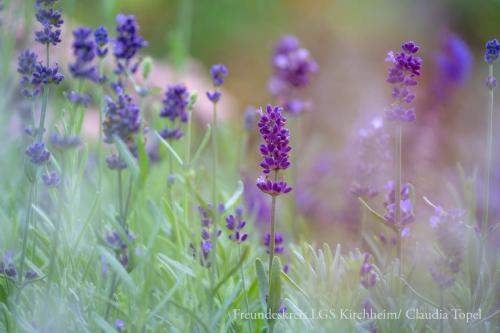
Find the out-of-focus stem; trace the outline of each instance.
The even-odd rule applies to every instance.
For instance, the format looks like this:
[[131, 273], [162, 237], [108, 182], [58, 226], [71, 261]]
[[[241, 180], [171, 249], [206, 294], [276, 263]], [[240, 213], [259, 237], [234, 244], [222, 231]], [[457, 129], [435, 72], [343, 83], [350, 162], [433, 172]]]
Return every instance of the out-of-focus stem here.
[[398, 238], [397, 251], [397, 256], [399, 263], [399, 274], [401, 277], [402, 268], [402, 264], [401, 262], [402, 258], [401, 247], [402, 249], [401, 238], [401, 184], [402, 162], [402, 127], [399, 123], [396, 125], [395, 142], [395, 206], [395, 219], [394, 221], [398, 231], [397, 240]]
[[[246, 288], [246, 283], [245, 276], [243, 268], [243, 263], [241, 263], [240, 270], [241, 277], [242, 281], [243, 289], [244, 296], [246, 309], [247, 313], [251, 313], [249, 311], [249, 305], [247, 293]], [[238, 248], [239, 254], [238, 252], [239, 257], [239, 261], [243, 260], [242, 259], [241, 246], [241, 244], [238, 244]], [[249, 331], [250, 332], [252, 332], [252, 326], [250, 322], [250, 321], [247, 320]]]
[[[485, 168], [484, 200], [484, 209], [483, 220], [481, 225], [481, 229], [483, 237], [485, 237], [488, 230], [489, 208], [490, 184], [492, 157], [493, 135], [494, 104], [494, 89], [495, 88], [491, 87], [489, 93], [490, 104], [489, 107], [489, 113], [487, 135], [486, 155]], [[493, 76], [493, 66], [491, 63], [489, 66], [489, 77], [492, 78]]]
[[291, 155], [292, 159], [292, 175], [293, 183], [295, 187], [295, 191], [293, 191], [292, 219], [292, 228], [293, 236], [295, 241], [299, 241], [299, 225], [298, 223], [299, 213], [297, 205], [298, 205], [298, 195], [299, 191], [298, 186], [299, 172], [298, 168], [299, 164], [299, 156], [298, 149], [299, 151], [300, 133], [300, 125], [298, 115], [292, 119], [292, 126], [293, 132], [291, 137], [292, 143], [292, 148], [293, 146], [296, 152]]

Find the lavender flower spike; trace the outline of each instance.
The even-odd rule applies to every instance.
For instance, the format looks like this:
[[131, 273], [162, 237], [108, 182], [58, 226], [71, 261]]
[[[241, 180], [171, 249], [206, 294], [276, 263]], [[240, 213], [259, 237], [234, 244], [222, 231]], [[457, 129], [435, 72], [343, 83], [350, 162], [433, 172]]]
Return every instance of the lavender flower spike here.
[[393, 85], [392, 96], [394, 100], [391, 107], [385, 110], [386, 118], [392, 121], [407, 122], [411, 122], [416, 119], [415, 108], [406, 108], [406, 105], [411, 104], [416, 96], [410, 89], [410, 87], [417, 85], [416, 77], [421, 75], [422, 59], [415, 54], [419, 51], [419, 47], [414, 42], [406, 42], [401, 45], [402, 52], [389, 52], [386, 61], [392, 64], [388, 71], [387, 82]]
[[489, 64], [492, 64], [497, 61], [500, 57], [500, 44], [497, 39], [489, 40], [486, 44], [486, 48], [484, 57], [485, 61]]
[[97, 81], [98, 77], [97, 71], [95, 67], [92, 63], [95, 58], [96, 52], [96, 46], [92, 38], [92, 29], [85, 27], [81, 27], [73, 30], [74, 41], [72, 46], [75, 58], [75, 62], [69, 66], [69, 68], [73, 76], [77, 78], [88, 79], [93, 81]]
[[[168, 87], [163, 100], [163, 108], [160, 112], [160, 116], [163, 117], [168, 118], [174, 126], [176, 119], [180, 119], [180, 121], [184, 123], [188, 121], [188, 114], [187, 109], [189, 102], [189, 93], [185, 85], [181, 84]], [[180, 139], [183, 134], [180, 128], [174, 128], [166, 128], [161, 131], [160, 134], [164, 139]]]
[[[290, 192], [292, 189], [285, 180], [278, 181], [277, 177], [279, 170], [285, 170], [290, 167], [290, 163], [289, 159], [291, 148], [289, 144], [290, 135], [289, 130], [285, 127], [286, 119], [282, 114], [282, 108], [277, 106], [275, 107], [268, 105], [265, 111], [259, 110], [261, 117], [258, 123], [259, 131], [265, 143], [260, 145], [260, 149], [263, 159], [260, 165], [262, 167], [264, 175], [257, 179], [257, 186], [260, 190], [273, 196]], [[269, 174], [274, 171], [274, 178], [270, 180]]]

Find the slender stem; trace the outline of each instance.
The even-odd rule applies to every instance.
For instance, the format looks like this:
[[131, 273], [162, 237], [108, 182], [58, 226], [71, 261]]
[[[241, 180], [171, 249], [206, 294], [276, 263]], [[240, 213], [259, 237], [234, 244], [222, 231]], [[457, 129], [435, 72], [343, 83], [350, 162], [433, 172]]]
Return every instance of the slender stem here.
[[211, 268], [210, 272], [211, 278], [211, 286], [213, 289], [213, 283], [215, 278], [216, 264], [217, 233], [218, 227], [219, 213], [217, 199], [217, 160], [218, 156], [217, 135], [217, 104], [215, 101], [213, 104], [212, 133], [212, 154], [213, 152], [212, 161], [212, 194], [213, 216], [213, 226], [214, 230], [211, 235], [212, 245], [212, 250], [210, 253], [211, 261], [210, 259]]
[[[292, 141], [292, 148], [293, 146], [296, 152], [291, 155], [292, 159], [292, 176], [294, 187], [298, 188], [299, 171], [298, 167], [299, 163], [299, 155], [300, 129], [300, 125], [298, 117], [294, 117], [291, 123], [293, 127], [293, 132], [291, 137]], [[294, 199], [292, 207], [292, 226], [293, 236], [296, 242], [299, 240], [299, 224], [298, 222], [299, 214], [297, 206], [298, 202], [298, 195], [299, 191], [295, 190], [293, 193], [293, 199]]]
[[[484, 201], [485, 205], [482, 224], [481, 229], [483, 236], [486, 235], [488, 229], [489, 209], [490, 182], [491, 171], [492, 157], [493, 136], [494, 102], [494, 89], [490, 87], [489, 96], [490, 102], [487, 135], [486, 155], [485, 172], [484, 197]], [[493, 66], [491, 63], [489, 66], [489, 76], [493, 78]]]
[[123, 209], [122, 190], [122, 177], [121, 170], [119, 170], [117, 171], [118, 183], [118, 192], [119, 210], [120, 224], [122, 224], [123, 218]]
[[18, 275], [19, 282], [23, 281], [22, 280], [24, 268], [26, 253], [27, 244], [29, 228], [30, 223], [31, 219], [32, 206], [33, 202], [35, 187], [34, 183], [32, 185], [29, 194], [28, 202], [27, 207], [25, 219], [25, 226], [23, 232], [22, 250], [21, 251], [20, 265]]
[[[240, 272], [242, 281], [244, 296], [246, 308], [247, 313], [250, 313], [249, 309], [248, 294], [247, 296], [246, 286], [246, 282], [243, 267], [243, 262], [240, 267]], [[242, 260], [241, 245], [242, 244], [238, 244], [239, 257], [239, 261], [241, 261]], [[250, 322], [250, 321], [247, 320], [249, 331], [250, 332], [252, 332], [252, 326]]]
[[[187, 182], [190, 182], [191, 158], [191, 149], [192, 127], [192, 110], [191, 106], [188, 110], [187, 130], [186, 147], [185, 166], [186, 178]], [[189, 225], [190, 204], [189, 197], [189, 186], [184, 186], [184, 220], [185, 226]], [[184, 248], [184, 240], [179, 233], [178, 237], [180, 242], [181, 248]]]
[[116, 275], [113, 271], [113, 274], [111, 284], [109, 289], [108, 298], [107, 297], [108, 300], [105, 312], [104, 320], [107, 321], [111, 308], [111, 306], [113, 302], [112, 298], [115, 290], [116, 280]]
[[401, 187], [402, 161], [402, 127], [399, 123], [396, 125], [395, 142], [395, 206], [395, 225], [397, 226], [398, 232], [397, 238], [398, 242], [397, 247], [397, 256], [399, 263], [399, 274], [401, 277], [402, 267], [402, 255], [401, 250], [402, 246], [401, 241]]
[[[43, 134], [45, 130], [44, 125], [45, 127], [45, 122], [47, 106], [48, 99], [49, 93], [50, 90], [48, 85], [46, 85], [43, 89], [42, 106], [37, 135], [37, 139], [40, 143], [41, 142], [43, 137]], [[46, 49], [46, 64], [47, 68], [49, 66], [50, 58], [50, 48], [49, 44], [47, 44]]]
[[[271, 282], [271, 276], [272, 260], [274, 255], [275, 249], [275, 221], [276, 201], [276, 197], [274, 194], [272, 197], [271, 211], [270, 232], [270, 237], [269, 258], [269, 286]], [[279, 171], [275, 170], [274, 179], [276, 182], [278, 176], [278, 172]]]

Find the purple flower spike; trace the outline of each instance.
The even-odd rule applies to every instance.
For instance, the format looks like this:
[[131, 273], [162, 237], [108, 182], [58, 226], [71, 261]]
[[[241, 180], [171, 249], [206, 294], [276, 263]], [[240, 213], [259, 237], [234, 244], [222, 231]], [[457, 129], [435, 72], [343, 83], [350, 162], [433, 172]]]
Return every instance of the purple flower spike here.
[[35, 33], [35, 40], [40, 43], [44, 45], [56, 45], [61, 42], [61, 27], [64, 22], [62, 18], [61, 12], [53, 9], [53, 5], [54, 5], [56, 1], [44, 0], [46, 1], [38, 1], [36, 6], [37, 10], [35, 16], [38, 22], [43, 26], [43, 30], [37, 31]]
[[365, 253], [363, 257], [363, 261], [361, 266], [360, 275], [360, 281], [363, 286], [368, 289], [374, 287], [376, 283], [377, 279], [375, 272], [373, 270], [373, 266], [370, 262], [370, 255], [369, 253]]
[[210, 71], [213, 83], [216, 87], [221, 86], [224, 82], [225, 78], [228, 74], [228, 71], [226, 67], [222, 64], [216, 64], [212, 66]]
[[116, 58], [121, 59], [129, 60], [133, 58], [137, 53], [141, 49], [147, 46], [148, 44], [143, 38], [143, 37], [139, 35], [140, 29], [135, 17], [132, 15], [128, 16], [123, 14], [118, 14], [116, 18], [117, 25], [116, 30], [118, 34], [115, 40], [114, 54]]
[[241, 231], [245, 227], [246, 223], [242, 218], [243, 211], [240, 207], [235, 211], [235, 215], [231, 215], [227, 216], [226, 221], [226, 228], [232, 233], [229, 235], [229, 239], [238, 244], [243, 243], [248, 238], [248, 234], [242, 234]]
[[492, 64], [498, 60], [500, 56], [500, 44], [497, 39], [493, 39], [493, 40], [488, 41], [485, 48], [486, 48], [484, 57], [485, 61], [489, 64]]
[[[401, 188], [400, 202], [401, 222], [400, 220], [401, 225], [397, 225], [398, 228], [403, 229], [407, 225], [414, 222], [415, 218], [413, 212], [413, 205], [410, 198], [410, 188], [409, 184], [403, 184]], [[386, 188], [390, 191], [386, 196], [384, 204], [386, 211], [384, 217], [390, 222], [394, 224], [395, 222], [396, 199], [395, 198], [395, 186], [393, 180], [386, 185]]]
[[[178, 118], [182, 122], [187, 122], [189, 116], [187, 110], [189, 103], [189, 93], [185, 85], [180, 84], [168, 87], [163, 100], [163, 107], [159, 114], [162, 117], [168, 118], [173, 125]], [[180, 128], [165, 128], [159, 133], [164, 139], [177, 140], [183, 136], [183, 133]]]
[[109, 97], [106, 98], [105, 117], [103, 124], [103, 131], [105, 136], [104, 141], [107, 143], [113, 143], [113, 136], [118, 136], [128, 147], [131, 153], [136, 157], [137, 151], [134, 135], [139, 131], [140, 125], [140, 111], [138, 106], [132, 102], [132, 100], [130, 96], [124, 94], [119, 96], [116, 102]]
[[60, 178], [58, 174], [54, 171], [52, 171], [42, 175], [42, 179], [44, 183], [47, 187], [55, 187], [59, 186], [60, 182]]
[[49, 160], [51, 155], [50, 153], [45, 147], [44, 143], [34, 143], [28, 147], [26, 151], [26, 155], [30, 158], [32, 163], [35, 164], [40, 165], [45, 163]]
[[301, 47], [299, 40], [294, 36], [284, 36], [276, 44], [272, 60], [273, 75], [269, 81], [268, 88], [272, 95], [276, 97], [281, 105], [283, 105], [285, 111], [293, 115], [297, 115], [310, 108], [311, 103], [300, 98], [297, 94], [300, 89], [305, 87], [309, 84], [312, 74], [318, 70], [318, 66], [311, 56], [308, 50]]
[[285, 180], [278, 181], [270, 179], [268, 175], [273, 171], [276, 178], [278, 171], [288, 169], [290, 165], [289, 157], [291, 149], [289, 145], [289, 131], [285, 127], [286, 119], [282, 114], [282, 108], [268, 105], [265, 111], [259, 110], [261, 117], [258, 123], [259, 131], [265, 143], [260, 145], [260, 149], [263, 159], [260, 165], [262, 167], [264, 175], [258, 178], [256, 184], [259, 189], [263, 192], [273, 196], [290, 192], [292, 189]]
[[96, 45], [92, 38], [92, 29], [85, 27], [81, 27], [73, 30], [74, 41], [72, 45], [75, 58], [75, 62], [69, 65], [70, 71], [75, 78], [88, 79], [97, 82], [99, 78], [96, 68], [92, 63], [95, 58], [96, 52]]
[[421, 75], [422, 59], [415, 55], [419, 49], [415, 43], [411, 42], [406, 42], [401, 47], [403, 51], [397, 53], [389, 52], [386, 61], [392, 64], [388, 71], [387, 82], [393, 85], [392, 96], [394, 100], [391, 108], [385, 110], [387, 119], [392, 121], [411, 122], [416, 119], [415, 108], [406, 108], [406, 105], [412, 103], [416, 95], [410, 89], [410, 87], [417, 85], [416, 77]]
[[103, 26], [101, 26], [95, 30], [94, 35], [96, 47], [96, 52], [98, 56], [98, 57], [102, 58], [106, 56], [108, 52], [107, 43], [108, 45], [109, 39], [108, 32], [106, 28]]
[[124, 332], [126, 327], [124, 321], [120, 319], [116, 319], [118, 320], [115, 320], [115, 327], [118, 331], [119, 332]]

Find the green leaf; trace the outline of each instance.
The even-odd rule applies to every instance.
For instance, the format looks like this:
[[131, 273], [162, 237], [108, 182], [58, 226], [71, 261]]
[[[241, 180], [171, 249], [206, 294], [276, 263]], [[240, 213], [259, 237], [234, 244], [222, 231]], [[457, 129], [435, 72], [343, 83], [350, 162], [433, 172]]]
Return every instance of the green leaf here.
[[147, 57], [143, 60], [142, 65], [142, 76], [144, 80], [147, 80], [151, 71], [152, 65], [152, 59], [151, 57]]
[[199, 157], [201, 153], [204, 149], [208, 143], [211, 136], [211, 127], [209, 123], [207, 126], [207, 131], [206, 129], [205, 134], [199, 146], [192, 159], [191, 163], [193, 164]]
[[119, 152], [120, 157], [123, 158], [129, 168], [134, 179], [138, 179], [140, 171], [136, 160], [129, 150], [127, 146], [118, 136], [114, 135], [113, 140]]
[[261, 303], [263, 311], [266, 311], [267, 306], [266, 303], [266, 297], [268, 293], [269, 284], [267, 276], [265, 272], [264, 265], [262, 261], [258, 258], [257, 258], [255, 262], [256, 268], [256, 272], [258, 281], [260, 296]]
[[144, 185], [149, 172], [149, 160], [148, 155], [146, 150], [146, 146], [145, 142], [143, 138], [142, 129], [139, 133], [137, 141], [138, 154], [139, 168], [139, 181], [140, 187], [143, 187]]
[[387, 221], [383, 216], [378, 213], [372, 208], [368, 205], [368, 203], [361, 198], [359, 197], [358, 199], [375, 219], [378, 222], [384, 225], [392, 230], [397, 234], [399, 234], [399, 232], [396, 227], [396, 226]]
[[191, 95], [190, 96], [188, 107], [188, 110], [192, 110], [197, 101], [198, 93], [197, 91], [193, 91]]
[[112, 326], [106, 321], [101, 317], [95, 313], [94, 313], [93, 317], [94, 321], [104, 332], [110, 333], [114, 333], [118, 332], [113, 328], [115, 327]]
[[113, 270], [124, 284], [128, 287], [132, 294], [137, 294], [136, 284], [119, 261], [107, 250], [103, 246], [98, 246], [98, 251], [105, 259], [109, 264]]
[[214, 288], [212, 292], [214, 296], [218, 290], [231, 276], [237, 272], [239, 268], [244, 262], [249, 252], [249, 247], [245, 247], [244, 251], [239, 259], [238, 263], [231, 269], [229, 270], [221, 280]]
[[274, 255], [272, 262], [270, 278], [269, 291], [269, 308], [272, 313], [278, 313], [281, 303], [281, 263], [278, 257]]
[[184, 164], [183, 160], [181, 158], [169, 143], [161, 137], [161, 135], [157, 132], [155, 132], [160, 141], [169, 151], [179, 164], [181, 166], [185, 165]]
[[307, 299], [308, 299], [308, 295], [289, 275], [282, 271], [281, 270], [281, 275], [284, 280], [288, 283], [295, 289], [299, 292]]
[[244, 189], [244, 186], [242, 181], [240, 179], [238, 182], [236, 191], [233, 194], [228, 200], [225, 204], [225, 209], [228, 210], [235, 204], [242, 194]]

